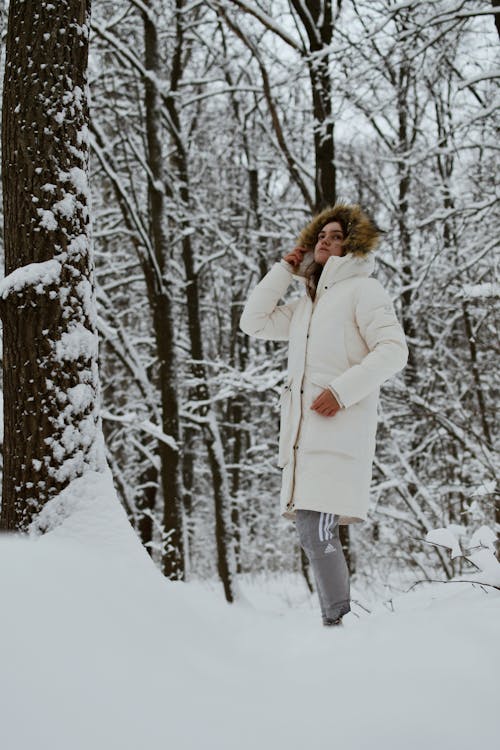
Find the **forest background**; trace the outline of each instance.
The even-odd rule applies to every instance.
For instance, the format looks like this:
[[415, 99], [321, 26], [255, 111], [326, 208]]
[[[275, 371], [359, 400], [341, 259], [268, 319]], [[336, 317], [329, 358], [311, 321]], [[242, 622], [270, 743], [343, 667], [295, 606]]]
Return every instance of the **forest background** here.
[[161, 0], [101, 1], [93, 5], [88, 76], [91, 97], [89, 135], [102, 416], [107, 458], [122, 505], [143, 544], [167, 577], [184, 579], [221, 577], [227, 600], [235, 599], [237, 576], [304, 569], [292, 525], [278, 518], [279, 471], [276, 466], [279, 399], [286, 365], [286, 346], [248, 339], [237, 327], [242, 307], [251, 288], [275, 260], [291, 249], [302, 225], [313, 212], [339, 199], [362, 204], [384, 231], [376, 273], [391, 294], [410, 343], [409, 367], [383, 389], [372, 491], [374, 501], [369, 521], [343, 536], [352, 573], [388, 582], [394, 569], [411, 579], [449, 579], [462, 571], [463, 557], [450, 562], [447, 553], [424, 542], [429, 530], [449, 526], [466, 539], [479, 527], [500, 524], [494, 457], [497, 341], [495, 256], [500, 228], [495, 167], [498, 144], [498, 17], [491, 14], [497, 3], [451, 0], [432, 2], [274, 0], [270, 2]]

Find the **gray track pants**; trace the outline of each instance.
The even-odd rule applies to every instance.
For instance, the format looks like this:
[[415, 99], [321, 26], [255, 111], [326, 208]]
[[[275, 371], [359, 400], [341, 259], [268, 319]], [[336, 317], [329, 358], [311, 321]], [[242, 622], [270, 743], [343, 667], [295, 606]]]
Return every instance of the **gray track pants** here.
[[298, 509], [296, 513], [296, 525], [299, 541], [313, 569], [323, 620], [334, 620], [344, 615], [350, 611], [350, 594], [349, 573], [339, 538], [338, 515]]

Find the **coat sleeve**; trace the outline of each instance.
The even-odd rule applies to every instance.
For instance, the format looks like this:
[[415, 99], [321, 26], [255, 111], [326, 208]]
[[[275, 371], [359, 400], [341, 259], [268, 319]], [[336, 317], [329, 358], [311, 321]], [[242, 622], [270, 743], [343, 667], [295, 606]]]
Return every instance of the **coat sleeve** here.
[[278, 304], [279, 300], [284, 296], [292, 278], [292, 274], [290, 270], [280, 263], [276, 263], [250, 294], [243, 311], [240, 321], [240, 328], [247, 334], [259, 338], [270, 340], [288, 340], [290, 321], [296, 307], [300, 300], [296, 300], [288, 304]]
[[339, 396], [343, 406], [348, 407], [360, 401], [406, 365], [408, 357], [408, 351], [403, 330], [397, 319], [389, 296], [376, 279], [367, 279], [367, 283], [360, 289], [355, 308], [355, 319], [369, 352], [360, 363], [351, 367], [332, 381], [329, 385]]

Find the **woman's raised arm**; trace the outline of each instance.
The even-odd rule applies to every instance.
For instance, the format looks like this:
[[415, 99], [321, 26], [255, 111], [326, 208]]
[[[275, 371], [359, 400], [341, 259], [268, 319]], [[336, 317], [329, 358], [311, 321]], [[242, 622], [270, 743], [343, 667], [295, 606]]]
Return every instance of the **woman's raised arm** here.
[[291, 268], [284, 262], [274, 264], [267, 274], [252, 291], [245, 305], [240, 321], [240, 328], [248, 335], [268, 340], [279, 340], [286, 341], [289, 337], [289, 327], [293, 312], [300, 300], [296, 300], [287, 304], [278, 304], [280, 299], [284, 296], [292, 278]]

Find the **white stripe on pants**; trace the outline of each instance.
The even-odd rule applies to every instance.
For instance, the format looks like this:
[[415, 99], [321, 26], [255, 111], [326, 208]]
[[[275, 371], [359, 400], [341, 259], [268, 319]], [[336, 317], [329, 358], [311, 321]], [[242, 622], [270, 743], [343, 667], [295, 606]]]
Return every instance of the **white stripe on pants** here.
[[349, 574], [339, 537], [339, 517], [333, 514], [299, 509], [296, 512], [296, 524], [299, 541], [312, 567], [321, 608], [323, 620], [335, 620], [350, 611], [350, 587]]

